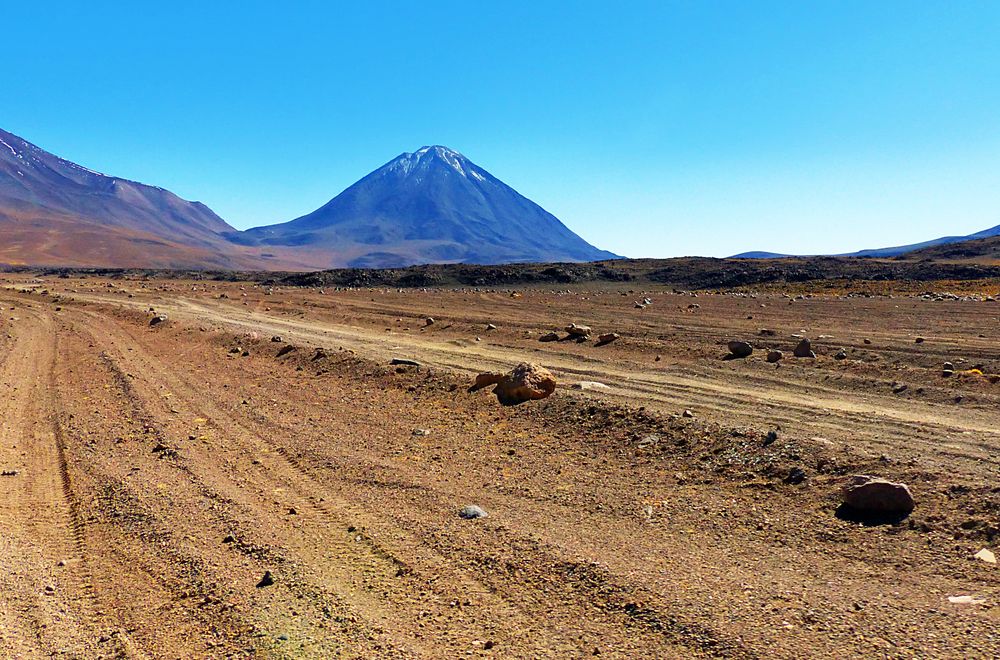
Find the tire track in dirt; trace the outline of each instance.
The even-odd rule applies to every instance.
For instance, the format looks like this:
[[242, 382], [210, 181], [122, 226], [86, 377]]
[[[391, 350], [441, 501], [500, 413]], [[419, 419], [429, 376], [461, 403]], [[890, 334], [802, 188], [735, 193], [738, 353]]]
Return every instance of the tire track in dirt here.
[[[133, 349], [124, 356], [130, 373], [143, 374], [135, 379], [143, 384], [142, 400], [153, 400], [149, 388], [154, 381], [170, 390], [172, 410], [211, 419], [226, 444], [235, 443], [245, 447], [249, 438], [257, 438], [285, 462], [296, 474], [296, 478], [279, 480], [280, 487], [300, 490], [300, 502], [332, 527], [347, 529], [352, 520], [360, 528], [355, 537], [355, 546], [336, 560], [349, 565], [358, 566], [357, 539], [367, 546], [367, 553], [385, 562], [385, 568], [375, 567], [375, 571], [394, 578], [388, 588], [410, 594], [431, 587], [444, 602], [460, 600], [462, 594], [479, 594], [478, 599], [495, 600], [483, 606], [495, 616], [501, 616], [506, 628], [518, 629], [514, 622], [526, 616], [518, 613], [525, 605], [513, 582], [505, 588], [493, 578], [486, 582], [469, 582], [470, 576], [456, 570], [446, 558], [452, 554], [428, 553], [428, 543], [402, 531], [398, 526], [387, 529], [322, 485], [310, 469], [284, 446], [267, 440], [269, 434], [283, 434], [295, 431], [266, 418], [249, 426], [246, 417], [237, 417], [203, 397], [191, 394], [196, 390], [176, 369], [169, 369], [143, 350], [136, 336], [143, 331], [127, 329], [94, 317], [94, 323], [101, 325], [97, 334], [104, 338], [114, 337], [116, 345], [126, 345]], [[663, 648], [665, 632], [662, 628], [633, 626], [638, 645], [645, 636], [651, 648]], [[355, 593], [353, 599], [373, 612], [384, 609], [384, 604], [364, 600]], [[458, 582], [451, 585], [434, 580], [427, 584], [420, 583], [434, 573]], [[707, 632], [703, 631], [687, 653], [704, 649]], [[533, 614], [520, 625], [525, 629], [544, 624]], [[691, 641], [679, 634], [666, 634], [667, 639], [682, 646]], [[400, 613], [392, 615], [385, 614], [378, 618], [385, 622], [414, 616]], [[560, 628], [552, 626], [547, 634], [551, 643], [560, 638]], [[419, 606], [426, 609], [438, 609], [432, 601], [420, 600]], [[568, 638], [561, 644], [567, 653], [576, 647]], [[507, 649], [510, 642], [494, 629], [492, 637], [499, 638]], [[300, 559], [304, 557], [304, 549], [288, 541]], [[434, 656], [441, 652], [425, 648], [422, 655]], [[323, 557], [313, 556], [310, 563], [322, 564]], [[364, 529], [379, 529], [377, 536], [364, 533]], [[345, 580], [334, 588], [343, 593]], [[342, 531], [331, 545], [337, 548]], [[588, 594], [581, 593], [574, 598], [588, 599]], [[401, 553], [409, 556], [407, 561], [399, 559]], [[384, 544], [391, 538], [393, 550]], [[439, 500], [434, 507], [448, 506]], [[521, 583], [520, 589], [532, 586]]]
[[[612, 391], [596, 395], [618, 401], [658, 405], [662, 410], [673, 411], [687, 407], [710, 411], [715, 419], [769, 425], [780, 423], [807, 436], [846, 436], [853, 443], [864, 443], [875, 456], [885, 450], [884, 430], [888, 428], [901, 437], [896, 443], [910, 456], [938, 456], [938, 460], [963, 459], [962, 472], [969, 478], [980, 472], [983, 460], [1000, 470], [1000, 457], [988, 449], [1000, 441], [1000, 433], [984, 413], [957, 411], [933, 404], [910, 403], [883, 396], [867, 395], [861, 400], [843, 391], [798, 379], [790, 381], [786, 372], [772, 376], [738, 374], [717, 368], [694, 373], [637, 370], [623, 371], [597, 357], [558, 354], [547, 350], [544, 364], [558, 374], [611, 383]], [[324, 325], [317, 322], [277, 319], [241, 310], [222, 308], [207, 302], [181, 299], [176, 304], [201, 318], [241, 331], [284, 333], [318, 346], [329, 347], [335, 342], [377, 361], [402, 352], [389, 347], [400, 345], [426, 365], [465, 374], [506, 368], [517, 359], [539, 360], [538, 355], [523, 355], [523, 346], [478, 346], [462, 349], [440, 340], [397, 335], [386, 337], [362, 328]], [[951, 435], [949, 444], [939, 440]]]
[[102, 629], [96, 611], [96, 595], [90, 570], [84, 523], [81, 517], [65, 453], [65, 439], [58, 418], [58, 407], [53, 388], [57, 354], [54, 321], [46, 310], [20, 305], [21, 318], [13, 326], [14, 341], [0, 374], [3, 395], [0, 399], [0, 416], [4, 421], [0, 437], [0, 461], [18, 473], [4, 478], [0, 486], [5, 504], [0, 512], [5, 548], [0, 555], [7, 584], [2, 590], [3, 607], [7, 620], [16, 619], [15, 624], [0, 631], [6, 645], [14, 654], [29, 658], [39, 653], [68, 653], [82, 655], [92, 649]]

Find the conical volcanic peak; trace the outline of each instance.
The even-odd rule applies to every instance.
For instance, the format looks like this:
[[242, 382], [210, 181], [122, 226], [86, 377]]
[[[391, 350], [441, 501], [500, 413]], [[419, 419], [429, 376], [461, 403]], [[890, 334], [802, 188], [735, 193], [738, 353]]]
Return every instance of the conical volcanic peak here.
[[392, 267], [423, 263], [495, 263], [561, 261], [591, 261], [617, 257], [590, 245], [551, 215], [454, 149], [436, 144], [401, 154], [368, 175], [316, 211], [287, 223], [246, 231], [240, 240], [267, 246], [299, 246], [330, 253], [330, 260], [325, 266]]

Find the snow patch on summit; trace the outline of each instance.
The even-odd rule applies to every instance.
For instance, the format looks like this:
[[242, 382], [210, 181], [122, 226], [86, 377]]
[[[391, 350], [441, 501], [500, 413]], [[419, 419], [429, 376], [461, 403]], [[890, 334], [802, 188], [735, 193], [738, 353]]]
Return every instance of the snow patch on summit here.
[[475, 172], [464, 156], [453, 150], [440, 146], [425, 146], [412, 153], [404, 153], [384, 168], [390, 171], [401, 171], [404, 176], [418, 169], [426, 169], [435, 158], [439, 159], [462, 176], [472, 176], [481, 181], [485, 180], [479, 173]]

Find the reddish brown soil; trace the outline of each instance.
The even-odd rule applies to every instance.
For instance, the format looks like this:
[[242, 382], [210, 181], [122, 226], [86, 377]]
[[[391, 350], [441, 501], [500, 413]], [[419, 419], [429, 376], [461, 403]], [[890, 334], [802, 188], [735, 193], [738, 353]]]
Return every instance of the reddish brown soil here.
[[[566, 291], [310, 290], [171, 280], [38, 279], [7, 276], [0, 297], [0, 469], [15, 473], [0, 478], [0, 644], [9, 657], [583, 657], [996, 657], [1000, 652], [1000, 568], [972, 557], [981, 548], [999, 549], [1000, 399], [1000, 303], [919, 299], [705, 295], [594, 289]], [[903, 521], [872, 526], [837, 518], [838, 487], [860, 472], [909, 483], [918, 507]], [[561, 386], [550, 399], [504, 408], [487, 391], [467, 392], [472, 373], [509, 368], [523, 359], [538, 362], [555, 372]], [[540, 335], [572, 321], [623, 335], [613, 344], [537, 341]], [[726, 341], [736, 338], [786, 351], [780, 367], [765, 363], [760, 349], [748, 360], [723, 360]], [[793, 360], [794, 333], [813, 337], [818, 359]], [[482, 505], [490, 517], [465, 521], [456, 514], [464, 504]], [[416, 359], [422, 367], [390, 367], [392, 357]], [[793, 467], [806, 471], [802, 484], [784, 483]], [[948, 596], [975, 596], [982, 603], [955, 605]], [[598, 381], [608, 388], [573, 390], [579, 381]], [[151, 307], [169, 321], [150, 328]], [[940, 373], [945, 360], [956, 364], [954, 376]], [[633, 303], [648, 295], [654, 304], [638, 310]], [[257, 587], [266, 570], [275, 584]]]

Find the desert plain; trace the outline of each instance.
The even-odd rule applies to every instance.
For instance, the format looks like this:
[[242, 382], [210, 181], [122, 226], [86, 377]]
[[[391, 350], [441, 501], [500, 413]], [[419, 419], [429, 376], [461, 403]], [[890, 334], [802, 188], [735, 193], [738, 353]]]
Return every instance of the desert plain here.
[[[0, 641], [5, 657], [130, 658], [605, 658], [1000, 657], [1000, 569], [987, 551], [1000, 551], [1000, 282], [823, 282], [693, 290], [625, 282], [548, 283], [530, 286], [337, 287], [105, 274], [20, 272], [0, 277]], [[890, 520], [863, 520], [842, 512], [841, 488], [862, 473], [907, 485], [916, 504], [911, 514]], [[508, 370], [523, 361], [553, 372], [559, 385], [549, 398], [503, 407], [488, 390], [468, 391], [476, 373]], [[733, 359], [727, 347], [734, 339], [752, 344], [753, 355]], [[590, 340], [566, 338], [570, 322], [592, 327]], [[795, 358], [793, 348], [808, 337], [816, 358]], [[470, 504], [489, 514], [474, 520], [458, 516]], [[599, 347], [594, 337], [605, 332], [620, 337]]]

